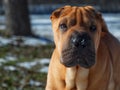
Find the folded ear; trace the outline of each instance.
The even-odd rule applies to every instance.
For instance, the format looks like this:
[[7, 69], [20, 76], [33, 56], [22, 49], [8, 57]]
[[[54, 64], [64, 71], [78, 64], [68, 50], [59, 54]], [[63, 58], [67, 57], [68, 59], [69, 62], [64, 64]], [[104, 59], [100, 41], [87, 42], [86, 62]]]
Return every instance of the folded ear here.
[[101, 20], [102, 32], [109, 32], [108, 29], [108, 28], [105, 21], [104, 20], [101, 14], [100, 18]]
[[53, 12], [52, 13], [50, 17], [51, 21], [53, 18], [59, 18], [59, 17], [61, 13], [64, 8], [60, 8], [58, 9]]
[[60, 16], [64, 10], [65, 8], [70, 7], [72, 6], [67, 5], [65, 6], [60, 8], [54, 11], [53, 12], [50, 17], [51, 20], [55, 19], [60, 17]]
[[95, 15], [96, 15], [100, 22], [102, 26], [102, 32], [108, 32], [108, 29], [106, 24], [102, 16], [103, 15], [91, 6], [85, 6], [85, 10], [86, 9], [90, 11]]

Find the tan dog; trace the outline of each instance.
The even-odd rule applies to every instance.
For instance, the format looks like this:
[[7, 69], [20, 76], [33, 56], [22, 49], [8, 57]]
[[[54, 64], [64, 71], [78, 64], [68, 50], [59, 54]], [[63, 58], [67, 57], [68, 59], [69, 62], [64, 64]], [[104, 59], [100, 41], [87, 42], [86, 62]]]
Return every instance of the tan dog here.
[[47, 83], [46, 90], [120, 90], [120, 44], [118, 40], [113, 36], [110, 34], [103, 19], [102, 18], [101, 14], [98, 12], [92, 7], [91, 6], [79, 7], [74, 6], [74, 7], [69, 6], [65, 6], [65, 7], [58, 9], [52, 13], [51, 18], [54, 35], [54, 39], [56, 47], [53, 53], [52, 58], [50, 62], [48, 75], [47, 79]]

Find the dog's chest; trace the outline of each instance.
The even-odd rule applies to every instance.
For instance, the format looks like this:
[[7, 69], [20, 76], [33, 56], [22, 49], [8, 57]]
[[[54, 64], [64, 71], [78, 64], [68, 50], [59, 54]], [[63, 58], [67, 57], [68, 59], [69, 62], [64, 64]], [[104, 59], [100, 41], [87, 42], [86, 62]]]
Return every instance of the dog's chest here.
[[66, 83], [66, 90], [70, 90], [74, 88], [76, 88], [78, 90], [86, 90], [88, 83], [88, 79], [89, 69], [87, 69], [79, 67], [73, 67], [71, 68], [67, 68], [66, 75], [66, 81], [65, 79]]

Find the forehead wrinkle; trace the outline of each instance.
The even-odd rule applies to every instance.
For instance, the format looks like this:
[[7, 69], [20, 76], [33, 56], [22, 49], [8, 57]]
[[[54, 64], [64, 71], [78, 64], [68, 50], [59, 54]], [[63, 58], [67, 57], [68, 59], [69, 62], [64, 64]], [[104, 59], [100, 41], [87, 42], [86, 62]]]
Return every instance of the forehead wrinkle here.
[[[82, 20], [82, 25], [87, 27], [91, 25], [91, 23], [92, 23], [96, 22], [94, 20], [95, 18], [93, 14], [90, 10], [87, 10], [83, 7], [81, 7]], [[81, 26], [81, 23], [80, 24]]]
[[77, 7], [73, 7], [70, 15], [68, 19], [69, 19], [68, 22], [69, 20], [68, 24], [71, 25], [75, 25], [77, 20], [76, 19], [76, 11]]
[[63, 17], [68, 15], [68, 13], [69, 15], [72, 10], [72, 7], [67, 8], [69, 7], [65, 7], [63, 11], [61, 12], [61, 16], [59, 17]]
[[88, 21], [88, 16], [84, 8], [81, 8], [83, 17], [83, 21], [86, 22]]
[[[61, 21], [65, 21], [64, 19], [66, 19], [66, 21], [70, 21], [68, 19], [74, 18], [75, 9], [76, 7], [65, 8], [65, 10], [62, 13], [60, 17], [62, 17], [62, 20]], [[69, 15], [67, 16], [67, 15]], [[68, 23], [68, 22], [67, 23]]]
[[82, 7], [79, 7], [77, 11], [77, 16], [76, 14], [77, 20], [80, 22], [77, 22], [77, 26], [78, 25], [82, 26], [84, 23], [84, 19], [83, 21], [84, 15], [82, 9]]
[[71, 11], [69, 12], [69, 16], [67, 17], [72, 18], [74, 18], [74, 16], [76, 12], [74, 11], [76, 11], [76, 7], [72, 7]]

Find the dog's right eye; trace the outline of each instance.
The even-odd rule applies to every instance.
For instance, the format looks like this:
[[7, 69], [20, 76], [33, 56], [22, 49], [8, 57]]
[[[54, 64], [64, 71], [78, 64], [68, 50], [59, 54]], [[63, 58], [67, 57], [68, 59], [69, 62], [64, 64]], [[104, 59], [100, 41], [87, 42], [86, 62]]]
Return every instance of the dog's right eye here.
[[90, 27], [90, 31], [93, 32], [95, 32], [97, 28], [96, 27], [95, 25], [91, 25]]
[[65, 24], [60, 24], [59, 27], [60, 30], [65, 31], [67, 30], [67, 25]]

